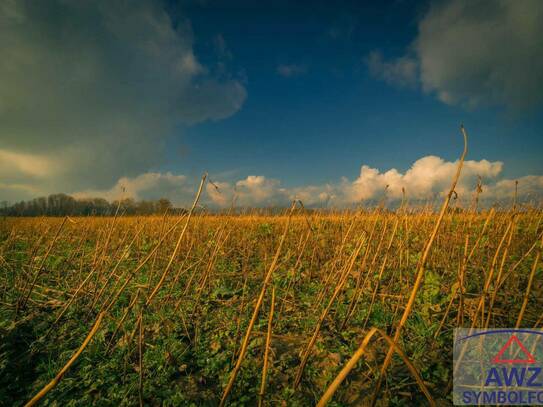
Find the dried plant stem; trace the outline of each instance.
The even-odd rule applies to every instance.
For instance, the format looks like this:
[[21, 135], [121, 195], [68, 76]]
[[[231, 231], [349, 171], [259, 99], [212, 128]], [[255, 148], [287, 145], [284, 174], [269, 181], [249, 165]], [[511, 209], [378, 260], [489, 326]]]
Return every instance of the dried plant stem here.
[[322, 325], [337, 297], [342, 291], [346, 281], [363, 246], [366, 241], [366, 236], [364, 232], [359, 239], [358, 245], [351, 256], [350, 262], [345, 266], [334, 291], [326, 307], [323, 311], [314, 329], [312, 336], [303, 353], [302, 359], [298, 368], [294, 383], [294, 388], [297, 388], [301, 381], [302, 375], [313, 347], [318, 337]]
[[541, 257], [541, 253], [543, 249], [543, 237], [540, 242], [540, 247], [537, 253], [533, 263], [532, 268], [530, 273], [526, 290], [524, 294], [523, 302], [517, 318], [515, 328], [520, 328], [524, 314], [527, 306], [532, 285], [536, 270]]
[[502, 279], [497, 283], [499, 289], [507, 279], [518, 267], [528, 257], [535, 248], [537, 245], [540, 239], [543, 238], [543, 232], [541, 232], [535, 240], [529, 249], [515, 264], [511, 266]]
[[[402, 316], [396, 329], [393, 342], [394, 346], [398, 343], [404, 326], [411, 312], [419, 289], [424, 279], [426, 262], [430, 253], [431, 248], [436, 237], [451, 199], [455, 191], [456, 185], [458, 181], [467, 151], [467, 135], [463, 126], [460, 128], [464, 138], [464, 149], [457, 166], [457, 170], [450, 189], [446, 197], [432, 232], [428, 240], [421, 258], [419, 262], [414, 285]], [[373, 407], [377, 401], [377, 397], [380, 391], [382, 381], [392, 359], [394, 347], [390, 346], [382, 366], [378, 381], [376, 385], [371, 404]]]
[[132, 239], [119, 258], [117, 262], [111, 271], [101, 289], [95, 297], [92, 304], [91, 303], [91, 308], [94, 308], [94, 306], [100, 299], [108, 286], [110, 281], [115, 274], [118, 268], [121, 264], [129, 252], [134, 243], [141, 233], [144, 227], [143, 224], [135, 234]]
[[297, 202], [293, 202], [289, 212], [286, 224], [274, 257], [266, 275], [257, 301], [242, 344], [236, 364], [230, 376], [229, 381], [224, 391], [219, 406], [224, 406], [235, 381], [238, 372], [241, 367], [248, 346], [251, 333], [259, 313], [267, 287], [270, 281], [278, 262], [280, 253], [282, 248], [290, 225], [292, 214]]
[[493, 257], [488, 274], [487, 274], [483, 290], [479, 298], [479, 300], [475, 315], [472, 321], [471, 327], [474, 328], [477, 323], [478, 319], [479, 312], [481, 312], [481, 323], [484, 323], [484, 307], [486, 300], [493, 278], [500, 251], [504, 244], [512, 226], [512, 222], [509, 222], [505, 232], [502, 237]]
[[337, 253], [331, 264], [332, 264], [330, 271], [324, 283], [322, 288], [319, 293], [315, 304], [315, 308], [319, 307], [329, 289], [330, 285], [329, 283], [332, 277], [336, 275], [335, 268], [340, 264], [343, 254], [344, 249], [349, 235], [354, 226], [357, 219], [355, 215], [352, 221], [351, 221], [347, 230], [343, 236], [341, 244]]
[[272, 292], [270, 309], [268, 323], [266, 340], [263, 365], [261, 383], [259, 394], [259, 406], [262, 406], [265, 392], [268, 364], [269, 355], [270, 347], [272, 332], [273, 318], [275, 303], [275, 287], [272, 287]]
[[[176, 245], [164, 270], [160, 279], [157, 283], [150, 295], [147, 298], [143, 305], [143, 309], [147, 309], [156, 295], [162, 287], [165, 281], [167, 275], [174, 261], [178, 254], [181, 242], [184, 236], [186, 231], [192, 215], [201, 195], [206, 178], [208, 174], [204, 174], [198, 189], [195, 199], [191, 208], [189, 212], [184, 226], [177, 240]], [[141, 313], [138, 319], [137, 324], [141, 324]], [[131, 337], [135, 336], [135, 329], [132, 333]]]
[[486, 231], [490, 221], [493, 217], [495, 213], [494, 207], [492, 208], [486, 217], [485, 222], [471, 250], [467, 253], [469, 242], [469, 235], [465, 236], [464, 255], [458, 273], [458, 284], [453, 291], [451, 298], [438, 328], [434, 334], [434, 338], [437, 338], [446, 320], [453, 302], [458, 292], [459, 299], [458, 312], [457, 320], [460, 327], [463, 323], [464, 309], [464, 297], [465, 289], [464, 284], [467, 267], [476, 250], [479, 246], [482, 238]]
[[[239, 310], [237, 314], [236, 327], [236, 332], [234, 337], [235, 349], [238, 347], [239, 337], [241, 322], [245, 308], [246, 294], [247, 283], [248, 275], [247, 271], [243, 268], [244, 276], [242, 294]], [[233, 352], [232, 357], [231, 364], [233, 364], [236, 356], [236, 352]]]
[[93, 326], [91, 330], [87, 336], [78, 350], [74, 354], [66, 364], [57, 374], [54, 379], [37, 393], [30, 401], [25, 404], [25, 407], [29, 407], [33, 406], [40, 400], [52, 389], [57, 385], [64, 375], [81, 354], [98, 330], [103, 319], [104, 313], [100, 313]]
[[106, 353], [108, 353], [111, 348], [112, 350], [112, 346], [114, 339], [130, 311], [136, 302], [138, 298], [140, 293], [140, 289], [138, 289], [133, 297], [133, 298], [127, 307], [123, 315], [117, 324], [117, 325], [109, 341], [106, 349]]
[[386, 340], [390, 347], [401, 357], [423, 393], [425, 395], [430, 406], [437, 406], [433, 398], [429, 392], [417, 369], [410, 361], [400, 347], [391, 338], [378, 328], [372, 327], [364, 338], [360, 346], [326, 390], [316, 406], [319, 407], [324, 407], [330, 400], [335, 392], [351, 370], [356, 366], [356, 364], [364, 354], [369, 343], [373, 336], [378, 332], [382, 338]]
[[107, 235], [106, 240], [102, 249], [102, 253], [98, 260], [98, 267], [102, 264], [107, 253], [112, 234], [114, 229], [121, 203], [121, 200], [119, 200], [113, 219]]
[[398, 225], [398, 217], [394, 225], [392, 233], [387, 247], [384, 256], [377, 280], [373, 291], [371, 300], [363, 326], [365, 328], [370, 318], [373, 307], [380, 285], [381, 280], [386, 266], [391, 247], [392, 247], [393, 241], [395, 237]]
[[[366, 272], [366, 276], [364, 279], [364, 283], [362, 283], [362, 276], [366, 268], [366, 264], [367, 260], [370, 250], [369, 251], [369, 244], [365, 251], [358, 275], [356, 282], [355, 290], [344, 319], [340, 328], [341, 330], [345, 329], [349, 320], [354, 314], [357, 305], [361, 298], [363, 289], [366, 283], [367, 278], [370, 272], [371, 266]], [[376, 216], [371, 229], [368, 239], [369, 243], [371, 241], [377, 225], [378, 217]]]
[[139, 327], [138, 350], [138, 355], [139, 377], [139, 384], [138, 388], [139, 402], [140, 407], [143, 407], [143, 352], [144, 332], [143, 309], [141, 309], [139, 317]]
[[27, 293], [24, 298], [16, 309], [16, 314], [20, 308], [24, 309], [31, 295], [35, 285], [42, 270], [45, 264], [45, 262], [49, 256], [54, 245], [58, 238], [63, 227], [67, 221], [68, 217], [66, 216], [57, 230], [45, 254], [42, 259], [38, 268], [37, 268]]
[[[147, 286], [148, 284], [148, 290], [150, 291], [154, 275], [156, 260], [158, 255], [158, 251], [156, 251], [151, 264], [150, 272], [148, 277], [148, 281]], [[162, 217], [161, 225], [159, 235], [162, 235], [168, 211], [168, 209], [166, 209]]]
[[197, 193], [187, 217], [185, 224], [179, 236], [175, 247], [165, 268], [159, 281], [147, 299], [145, 306], [146, 307], [148, 306], [159, 291], [160, 290], [173, 263], [178, 254], [181, 242], [182, 241], [189, 224], [192, 215], [201, 195], [202, 191], [207, 175], [208, 174], [204, 174], [201, 180]]
[[[300, 240], [304, 239], [301, 247], [298, 251], [299, 253], [297, 257], [296, 263], [292, 269], [292, 274], [289, 276], [287, 276], [288, 280], [287, 286], [285, 290], [284, 299], [285, 299], [289, 296], [290, 290], [297, 275], [301, 266], [301, 260], [306, 246], [312, 231], [310, 228], [306, 233], [305, 237], [301, 236]], [[281, 307], [278, 313], [279, 317], [281, 317], [283, 313], [285, 305], [285, 301], [282, 301]]]
[[486, 323], [485, 322], [485, 327], [488, 327], [489, 325], [492, 312], [499, 287], [499, 282], [501, 281], [501, 277], [503, 273], [504, 265], [507, 257], [514, 233], [514, 227], [515, 223], [513, 217], [511, 221], [511, 226], [508, 239], [503, 252], [499, 270], [495, 282], [494, 287], [489, 305]]
[[157, 243], [153, 249], [138, 265], [130, 274], [126, 279], [122, 286], [117, 291], [113, 296], [113, 298], [109, 298], [103, 303], [106, 304], [104, 311], [107, 312], [113, 306], [126, 287], [137, 273], [141, 270], [150, 259], [166, 238], [177, 226], [185, 216], [185, 215], [179, 218], [161, 238]]

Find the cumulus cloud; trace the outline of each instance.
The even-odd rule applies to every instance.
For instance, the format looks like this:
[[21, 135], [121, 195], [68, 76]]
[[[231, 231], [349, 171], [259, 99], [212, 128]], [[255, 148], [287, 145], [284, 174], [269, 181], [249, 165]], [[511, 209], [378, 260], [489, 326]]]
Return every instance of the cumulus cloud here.
[[418, 25], [418, 35], [409, 48], [407, 55], [396, 60], [383, 62], [375, 52], [368, 57], [369, 70], [390, 84], [403, 84], [413, 69], [419, 72], [419, 80], [424, 91], [435, 95], [443, 103], [473, 108], [492, 105], [504, 106], [513, 111], [538, 105], [543, 100], [543, 23], [543, 2], [536, 0], [510, 1], [505, 0], [447, 0], [433, 3]]
[[509, 179], [501, 180], [493, 184], [486, 186], [483, 190], [481, 197], [490, 201], [497, 198], [506, 199], [512, 199], [514, 196], [517, 189], [518, 197], [522, 200], [540, 200], [543, 196], [543, 176], [532, 176], [534, 175], [521, 177], [515, 180]]
[[23, 176], [28, 187], [47, 192], [106, 188], [122, 176], [135, 177], [160, 162], [165, 142], [172, 132], [173, 127], [229, 117], [240, 109], [246, 97], [246, 91], [242, 83], [224, 70], [217, 74], [199, 61], [193, 50], [193, 32], [189, 21], [181, 19], [174, 24], [159, 2], [140, 0], [129, 2], [94, 1], [90, 2], [54, 0], [46, 2], [18, 0], [7, 0], [0, 3], [0, 90], [0, 159], [1, 195], [21, 184]]
[[280, 206], [287, 204], [290, 198], [287, 189], [283, 188], [279, 180], [266, 178], [265, 176], [257, 176], [251, 175], [246, 178], [233, 183], [223, 182], [219, 182], [214, 185], [208, 184], [207, 190], [211, 203], [223, 207], [228, 206], [235, 202], [235, 205], [245, 207]]
[[295, 64], [285, 65], [282, 64], [277, 66], [277, 72], [280, 76], [287, 77], [291, 77], [301, 75], [307, 72], [307, 67], [303, 65], [297, 65]]
[[148, 172], [139, 175], [135, 177], [123, 177], [118, 180], [112, 188], [101, 190], [88, 190], [76, 192], [71, 195], [79, 199], [85, 198], [102, 197], [111, 201], [126, 198], [130, 198], [148, 200], [155, 200], [163, 197], [167, 197], [177, 202], [185, 203], [191, 196], [194, 193], [192, 184], [188, 182], [187, 177], [183, 175], [176, 175], [169, 172], [164, 173]]
[[[387, 187], [387, 196], [393, 199], [400, 199], [404, 188], [408, 197], [416, 199], [424, 199], [448, 191], [451, 182], [456, 172], [457, 162], [447, 162], [436, 156], [427, 156], [418, 160], [403, 174], [393, 169], [383, 172], [363, 164], [359, 177], [351, 183], [344, 183], [343, 187], [345, 196], [347, 202], [358, 202], [378, 197]], [[473, 191], [479, 176], [486, 180], [492, 180], [496, 178], [503, 168], [503, 163], [484, 160], [479, 161], [467, 160], [464, 164], [461, 176], [455, 191], [460, 195], [466, 195]]]
[[[384, 171], [366, 165], [362, 165], [359, 175], [353, 179], [345, 177], [336, 182], [322, 185], [311, 185], [289, 188], [282, 186], [280, 180], [268, 178], [262, 175], [252, 175], [236, 181], [214, 181], [206, 185], [202, 203], [211, 207], [227, 208], [234, 202], [235, 206], [246, 207], [288, 206], [290, 201], [298, 198], [308, 207], [349, 207], [381, 199], [386, 194], [389, 203], [397, 202], [403, 197], [403, 190], [410, 202], [418, 202], [442, 196], [447, 193], [459, 162], [450, 162], [436, 156], [425, 156], [416, 161], [404, 173], [394, 168]], [[465, 203], [470, 202], [479, 179], [483, 181], [483, 192], [480, 198], [489, 204], [511, 199], [514, 195], [516, 181], [518, 181], [518, 194], [520, 200], [543, 199], [543, 176], [525, 176], [516, 180], [502, 178], [503, 163], [499, 161], [492, 162], [484, 160], [465, 160], [461, 176], [455, 190], [460, 200]], [[101, 191], [95, 190], [74, 194], [78, 197], [103, 196], [109, 199], [117, 199], [122, 196], [140, 199], [155, 199], [168, 196], [176, 205], [187, 205], [191, 203], [198, 185], [198, 180], [170, 173], [146, 173], [137, 177], [120, 179], [111, 189]]]

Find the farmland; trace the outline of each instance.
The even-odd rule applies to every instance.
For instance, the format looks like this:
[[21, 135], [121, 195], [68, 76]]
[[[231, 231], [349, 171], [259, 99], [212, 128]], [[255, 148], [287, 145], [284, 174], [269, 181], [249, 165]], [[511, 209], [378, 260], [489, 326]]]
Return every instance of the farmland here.
[[198, 209], [185, 215], [134, 216], [88, 217], [2, 218], [0, 228], [0, 405], [25, 405], [56, 377], [52, 386], [40, 396], [42, 405], [218, 405], [222, 400], [227, 405], [315, 405], [362, 344], [362, 353], [329, 396], [329, 405], [368, 405], [374, 400], [378, 405], [451, 404], [452, 372], [452, 331], [454, 327], [536, 327], [543, 323], [543, 290], [540, 260], [543, 212], [531, 206], [459, 210], [453, 203], [440, 214], [429, 207], [402, 207], [393, 212], [381, 206], [349, 211], [308, 211], [296, 204], [273, 217], [258, 211], [214, 215]]
[[128, 1], [0, 0], [0, 407], [401, 407], [471, 405], [543, 405], [543, 0], [285, 1], [133, 0]]

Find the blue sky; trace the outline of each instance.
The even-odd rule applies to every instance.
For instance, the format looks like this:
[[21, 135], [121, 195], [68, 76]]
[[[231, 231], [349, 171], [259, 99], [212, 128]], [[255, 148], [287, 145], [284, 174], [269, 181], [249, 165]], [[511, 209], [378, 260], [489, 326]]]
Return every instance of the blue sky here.
[[[542, 29], [537, 22], [543, 13], [541, 2], [472, 1], [302, 2], [294, 5], [287, 2], [139, 1], [131, 9], [106, 2], [84, 5], [49, 1], [37, 4], [16, 1], [0, 10], [4, 25], [0, 43], [6, 55], [23, 66], [17, 74], [7, 66], [0, 67], [0, 79], [8, 88], [0, 100], [0, 117], [8, 122], [0, 128], [0, 172], [6, 181], [0, 184], [0, 194], [10, 201], [61, 191], [79, 196], [100, 195], [113, 198], [126, 188], [135, 198], [155, 198], [162, 194], [181, 204], [190, 197], [195, 182], [205, 170], [222, 186], [225, 196], [246, 193], [246, 205], [278, 204], [315, 187], [308, 199], [318, 203], [317, 194], [346, 204], [373, 196], [385, 183], [397, 192], [403, 184], [434, 194], [444, 187], [448, 172], [426, 184], [422, 181], [456, 160], [463, 146], [459, 126], [463, 122], [470, 134], [468, 159], [473, 160], [472, 172], [466, 171], [466, 196], [478, 174], [486, 178], [497, 200], [513, 179], [522, 179], [528, 193], [539, 192], [542, 185], [543, 118], [542, 111], [543, 78]], [[443, 160], [421, 170], [418, 183], [406, 176], [417, 160], [432, 155]], [[360, 174], [363, 164], [377, 171], [370, 182]], [[393, 168], [402, 176], [397, 179], [382, 175]], [[219, 202], [210, 195], [210, 204]]]
[[[191, 128], [176, 140], [176, 147], [187, 154], [179, 160], [179, 170], [199, 174], [205, 169], [213, 173], [235, 170], [242, 174], [260, 174], [284, 180], [286, 185], [331, 182], [342, 176], [357, 174], [362, 163], [382, 169], [397, 168], [404, 171], [419, 157], [432, 154], [451, 160], [456, 159], [462, 146], [459, 124], [464, 123], [470, 135], [470, 158], [505, 161], [504, 175], [513, 177], [543, 173], [543, 162], [537, 152], [543, 152], [543, 120], [534, 112], [511, 113], [501, 107], [470, 109], [447, 105], [417, 89], [398, 89], [372, 77], [364, 60], [371, 51], [380, 50], [390, 58], [402, 55], [417, 35], [417, 20], [428, 6], [427, 2], [392, 1], [369, 5], [345, 4], [290, 7], [286, 3], [265, 9], [247, 6], [248, 2], [216, 8], [213, 3], [186, 8], [196, 36], [195, 50], [204, 60], [215, 59], [213, 43], [216, 36], [222, 36], [232, 54], [231, 69], [243, 72], [248, 96], [241, 110], [226, 120], [202, 123]], [[281, 65], [302, 66], [304, 71], [289, 78], [279, 75], [277, 69]]]

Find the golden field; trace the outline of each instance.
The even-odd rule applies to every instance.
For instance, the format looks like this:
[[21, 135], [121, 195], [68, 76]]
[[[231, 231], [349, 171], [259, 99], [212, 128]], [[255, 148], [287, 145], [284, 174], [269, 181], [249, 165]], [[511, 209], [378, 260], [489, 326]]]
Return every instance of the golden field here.
[[427, 208], [387, 210], [382, 207], [356, 211], [309, 211], [295, 205], [281, 214], [269, 217], [257, 211], [240, 214], [212, 215], [198, 210], [181, 216], [45, 218], [5, 218], [0, 221], [1, 344], [1, 399], [8, 404], [21, 405], [35, 397], [54, 405], [88, 405], [104, 397], [113, 405], [216, 405], [222, 402], [229, 405], [311, 405], [329, 402], [333, 405], [351, 405], [424, 403], [449, 405], [452, 382], [452, 328], [457, 327], [538, 327], [543, 323], [543, 289], [540, 264], [543, 212], [529, 207], [480, 211], [445, 208], [441, 215]]

